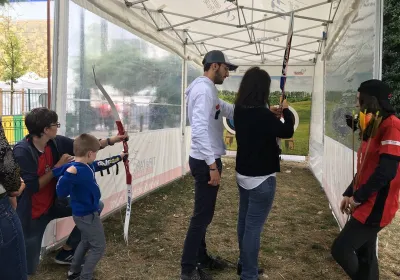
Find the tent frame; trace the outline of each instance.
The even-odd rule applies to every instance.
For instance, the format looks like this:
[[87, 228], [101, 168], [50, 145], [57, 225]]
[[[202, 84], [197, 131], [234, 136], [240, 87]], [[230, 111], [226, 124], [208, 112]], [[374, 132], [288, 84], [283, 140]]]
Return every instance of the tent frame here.
[[[192, 17], [182, 14], [165, 11], [161, 8], [157, 10], [147, 8], [145, 3], [150, 0], [124, 1], [126, 8], [145, 11], [155, 26], [158, 32], [164, 33], [168, 36], [167, 32], [172, 30], [182, 44], [183, 56], [178, 47], [174, 49], [151, 37], [148, 41], [154, 42], [160, 46], [166, 48], [182, 57], [183, 61], [182, 65], [181, 120], [181, 134], [182, 148], [181, 152], [182, 164], [182, 175], [186, 174], [186, 162], [187, 158], [185, 149], [186, 145], [186, 104], [184, 100], [184, 93], [187, 86], [187, 79], [188, 61], [193, 60], [199, 64], [198, 60], [193, 59], [190, 55], [192, 51], [190, 47], [194, 47], [201, 58], [208, 50], [207, 46], [216, 46], [205, 42], [217, 38], [222, 38], [235, 41], [244, 45], [223, 50], [235, 50], [244, 56], [230, 56], [231, 60], [242, 60], [250, 62], [249, 64], [239, 64], [243, 66], [260, 65], [266, 64], [265, 55], [277, 56], [277, 60], [267, 61], [272, 63], [282, 61], [282, 56], [274, 54], [285, 47], [264, 42], [267, 40], [287, 36], [287, 32], [276, 31], [264, 28], [253, 27], [254, 24], [268, 21], [281, 16], [288, 16], [291, 12], [283, 13], [242, 6], [238, 5], [238, 0], [229, 0], [236, 4], [234, 8], [201, 17]], [[66, 79], [68, 67], [68, 31], [69, 1], [60, 0], [55, 2], [53, 54], [53, 86], [51, 107], [57, 111], [61, 119], [60, 121], [65, 122], [66, 95], [65, 94], [67, 86]], [[329, 25], [333, 23], [339, 6], [343, 1], [326, 0], [320, 3], [294, 10], [294, 17], [311, 21], [315, 21], [318, 25], [294, 31], [294, 36], [313, 39], [313, 41], [292, 46], [292, 50], [300, 51], [305, 53], [289, 57], [290, 59], [302, 62], [304, 66], [315, 65], [316, 60], [327, 40], [326, 36], [318, 37], [299, 34], [301, 32], [324, 26], [325, 32], [329, 31]], [[374, 66], [374, 78], [381, 79], [382, 75], [382, 48], [383, 26], [383, 1], [376, 0], [376, 13], [380, 15], [376, 23], [376, 32]], [[212, 34], [188, 29], [176, 28], [195, 21], [205, 21], [237, 28], [239, 30], [223, 34]], [[328, 20], [301, 16], [295, 13], [323, 5], [331, 3], [330, 12]], [[209, 20], [211, 16], [237, 11], [238, 25]], [[251, 10], [253, 18], [253, 12], [263, 12], [276, 15], [255, 21], [248, 22], [243, 10]], [[160, 28], [152, 14], [154, 12], [160, 14], [169, 26]], [[174, 24], [170, 22], [168, 15], [175, 15], [191, 19], [190, 20]], [[97, 14], [110, 20], [112, 14], [91, 3], [87, 5], [96, 6]], [[255, 38], [254, 30], [278, 34], [272, 37]], [[249, 40], [243, 40], [227, 37], [242, 32], [248, 32]], [[311, 51], [298, 47], [319, 43], [318, 51]], [[315, 57], [312, 62], [297, 58], [314, 53]], [[240, 50], [242, 46], [255, 45], [255, 52]], [[269, 46], [279, 48], [276, 50], [262, 51], [260, 46]], [[209, 36], [201, 40], [193, 40], [192, 34]], [[82, 0], [72, 0], [76, 3], [79, 2], [84, 5]], [[322, 134], [325, 135], [325, 127], [324, 124]], [[131, 27], [126, 29], [133, 32]], [[325, 111], [325, 97], [323, 101]], [[126, 24], [120, 22], [119, 26]], [[257, 57], [258, 61], [251, 59]], [[66, 129], [63, 125], [61, 130]], [[147, 35], [140, 33], [143, 37]], [[333, 3], [337, 3], [336, 8]], [[167, 39], [175, 40], [171, 37]], [[323, 67], [325, 73], [325, 63]], [[64, 134], [65, 130], [60, 132]]]
[[[333, 22], [333, 17], [331, 18], [333, 8], [333, 0], [327, 0], [288, 12], [278, 12], [239, 5], [239, 0], [234, 0], [230, 1], [237, 7], [199, 17], [195, 17], [180, 13], [166, 11], [162, 8], [158, 9], [150, 9], [145, 5], [144, 0], [132, 2], [124, 0], [127, 8], [145, 11], [152, 21], [158, 32], [169, 31], [172, 29], [183, 45], [194, 45], [201, 58], [206, 53], [201, 51], [198, 45], [202, 45], [206, 52], [209, 51], [204, 46], [219, 47], [205, 42], [216, 38], [221, 38], [245, 44], [234, 47], [222, 49], [222, 51], [232, 50], [252, 56], [260, 57], [260, 61], [245, 59], [253, 63], [264, 64], [267, 62], [265, 55], [280, 51], [286, 47], [267, 43], [263, 41], [279, 38], [283, 36], [287, 36], [287, 32], [283, 32], [252, 27], [255, 24], [264, 22], [283, 16], [287, 16], [293, 13], [294, 17], [311, 21], [319, 22], [320, 24], [294, 31], [294, 36], [316, 40], [305, 44], [292, 46], [292, 50], [314, 54], [316, 56], [311, 60], [314, 65], [317, 57], [320, 52], [302, 49], [297, 47], [303, 46], [317, 42], [319, 45], [318, 49], [320, 49], [322, 43], [326, 40], [326, 36], [317, 37], [300, 34], [300, 32], [314, 29], [323, 26], [327, 26]], [[202, 21], [226, 26], [238, 28], [238, 30], [224, 34], [213, 34], [187, 29], [176, 29], [180, 26], [198, 21]], [[299, 15], [296, 13], [331, 3], [329, 19], [324, 19], [312, 17], [307, 17]], [[217, 15], [222, 15], [233, 11], [237, 11], [238, 17], [238, 24], [224, 22], [208, 19]], [[254, 12], [261, 12], [270, 14], [274, 14], [274, 16], [264, 18], [259, 20], [248, 22], [243, 10], [250, 10], [253, 16]], [[158, 13], [164, 18], [168, 26], [164, 27], [159, 26], [151, 13]], [[254, 30], [279, 34], [272, 37], [255, 38]], [[229, 37], [227, 36], [236, 34], [247, 31], [250, 40], [245, 40]], [[189, 19], [172, 25], [167, 15], [177, 16]], [[210, 36], [204, 39], [195, 41], [191, 38], [190, 33], [195, 34]], [[261, 45], [264, 45], [278, 48], [279, 49], [266, 52], [261, 51]], [[255, 45], [255, 52], [244, 51], [239, 49], [251, 45]], [[302, 62], [310, 62], [305, 60], [295, 59], [305, 55], [297, 55], [292, 59]], [[190, 42], [184, 40], [179, 32], [186, 34], [186, 37], [190, 39]], [[232, 60], [242, 59], [247, 57], [239, 57], [235, 56]], [[275, 62], [280, 60], [273, 60], [270, 62]]]

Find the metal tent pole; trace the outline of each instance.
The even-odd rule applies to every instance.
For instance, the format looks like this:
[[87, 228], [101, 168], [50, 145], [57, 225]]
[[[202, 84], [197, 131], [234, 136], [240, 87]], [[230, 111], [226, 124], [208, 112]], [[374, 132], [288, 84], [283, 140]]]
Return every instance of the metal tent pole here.
[[68, 61], [68, 41], [69, 31], [68, 27], [69, 21], [69, 1], [64, 1], [58, 0], [54, 2], [54, 30], [53, 49], [52, 72], [52, 88], [51, 109], [55, 110], [59, 116], [59, 120], [62, 125], [59, 130], [60, 135], [65, 135], [66, 131], [66, 121], [67, 83]]
[[186, 108], [185, 91], [187, 87], [188, 62], [187, 51], [187, 45], [188, 37], [187, 39], [187, 34], [186, 32], [183, 34], [184, 38], [184, 42], [183, 46], [184, 50], [184, 57], [182, 63], [182, 79], [181, 102], [181, 144], [182, 142], [181, 149], [181, 161], [182, 175], [183, 177], [186, 173], [186, 157], [187, 159], [186, 152]]

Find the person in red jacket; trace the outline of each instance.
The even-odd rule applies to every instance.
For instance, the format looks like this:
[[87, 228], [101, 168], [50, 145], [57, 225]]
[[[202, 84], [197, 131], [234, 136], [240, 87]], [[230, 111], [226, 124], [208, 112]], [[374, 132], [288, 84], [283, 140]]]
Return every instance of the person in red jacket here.
[[391, 92], [388, 86], [380, 80], [370, 80], [361, 84], [357, 95], [359, 111], [375, 114], [378, 112], [382, 119], [375, 135], [371, 136], [371, 126], [367, 126], [362, 135], [361, 143], [357, 157], [357, 168], [358, 172], [350, 185], [344, 193], [340, 208], [342, 212], [352, 215], [332, 246], [331, 253], [336, 261], [353, 280], [372, 280], [379, 279], [379, 270], [376, 249], [377, 235], [385, 226], [389, 225], [395, 216], [399, 206], [400, 174], [399, 170], [400, 152], [400, 121], [395, 115], [395, 111], [390, 103]]

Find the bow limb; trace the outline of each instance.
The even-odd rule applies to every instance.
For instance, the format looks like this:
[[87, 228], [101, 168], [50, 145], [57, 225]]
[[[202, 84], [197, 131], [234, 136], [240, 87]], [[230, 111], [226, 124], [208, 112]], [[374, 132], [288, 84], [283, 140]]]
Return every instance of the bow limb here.
[[[131, 212], [132, 194], [132, 176], [130, 172], [129, 166], [129, 162], [128, 157], [124, 157], [123, 161], [126, 173], [127, 195], [126, 214], [124, 228], [124, 238], [127, 244], [128, 242], [128, 236], [130, 217]], [[119, 115], [115, 105], [111, 98], [102, 85], [97, 79], [96, 76], [94, 66], [93, 67], [93, 72], [95, 83], [106, 99], [109, 104], [118, 129], [118, 135], [125, 135], [126, 132]], [[128, 154], [129, 150], [128, 144], [125, 139], [123, 142], [123, 152]]]
[[[283, 60], [282, 70], [282, 74], [280, 84], [280, 88], [282, 92], [282, 94], [280, 100], [280, 104], [279, 106], [281, 110], [283, 107], [283, 103], [284, 101], [287, 97], [285, 93], [285, 89], [287, 74], [287, 67], [289, 62], [290, 52], [293, 34], [294, 13], [292, 11], [289, 24], [288, 36], [287, 39], [285, 52]], [[277, 143], [281, 152], [279, 153], [282, 153], [281, 144], [281, 139], [277, 137]], [[282, 119], [283, 117], [283, 111], [282, 109], [281, 118]]]
[[287, 74], [287, 69], [289, 61], [290, 55], [291, 46], [293, 34], [294, 13], [292, 13], [290, 18], [288, 34], [287, 39], [285, 52], [283, 60], [282, 70], [282, 74], [280, 84], [280, 88], [282, 92], [282, 94], [280, 102], [280, 106], [282, 107], [282, 103], [286, 98], [285, 89]]

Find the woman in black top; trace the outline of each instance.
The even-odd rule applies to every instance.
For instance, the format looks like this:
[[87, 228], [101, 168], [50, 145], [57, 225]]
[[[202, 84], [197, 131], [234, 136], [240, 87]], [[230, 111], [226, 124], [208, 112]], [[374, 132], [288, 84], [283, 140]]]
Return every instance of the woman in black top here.
[[18, 167], [14, 160], [11, 148], [5, 136], [2, 124], [0, 123], [0, 267], [0, 279], [15, 280], [27, 280], [26, 252], [22, 228], [18, 215], [15, 211], [16, 205], [16, 196], [19, 196], [25, 187], [24, 183], [21, 181]]
[[[237, 147], [236, 171], [240, 198], [238, 225], [238, 239], [240, 252], [238, 273], [242, 280], [253, 280], [258, 279], [258, 256], [260, 244], [260, 235], [264, 224], [271, 209], [275, 193], [276, 183], [275, 173], [280, 171], [280, 164], [279, 159], [280, 151], [276, 138], [292, 138], [294, 131], [294, 116], [288, 108], [287, 101], [283, 102], [282, 110], [269, 106], [269, 99], [271, 79], [268, 73], [257, 66], [248, 70], [243, 77], [235, 103], [234, 120], [236, 133]], [[283, 112], [284, 123], [280, 122], [280, 117]]]

